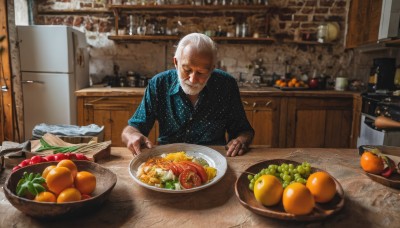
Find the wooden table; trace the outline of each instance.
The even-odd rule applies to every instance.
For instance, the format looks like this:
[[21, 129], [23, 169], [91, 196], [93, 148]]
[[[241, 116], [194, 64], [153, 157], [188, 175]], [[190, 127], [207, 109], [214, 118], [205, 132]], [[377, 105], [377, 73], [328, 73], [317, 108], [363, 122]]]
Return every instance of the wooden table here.
[[[136, 184], [130, 176], [128, 170], [128, 165], [133, 155], [125, 148], [112, 148], [112, 155], [110, 159], [98, 162], [116, 173], [118, 177], [118, 181], [109, 198], [99, 209], [86, 215], [72, 219], [56, 221], [41, 221], [22, 214], [9, 203], [5, 197], [3, 191], [0, 192], [0, 227], [143, 227], [269, 227], [306, 226], [319, 227], [323, 226], [346, 227], [400, 227], [400, 200], [399, 191], [382, 185], [373, 181], [366, 176], [359, 166], [359, 157], [355, 149], [300, 149], [292, 148], [278, 149], [262, 147], [258, 147], [242, 157], [227, 157], [228, 169], [225, 175], [219, 183], [201, 191], [188, 194], [170, 194], [151, 191]], [[234, 187], [236, 179], [248, 166], [263, 160], [277, 158], [293, 160], [301, 162], [308, 161], [313, 166], [326, 170], [339, 180], [345, 192], [345, 205], [339, 213], [322, 221], [310, 222], [298, 222], [278, 220], [260, 216], [249, 211], [240, 204], [235, 194]], [[11, 170], [6, 170], [1, 173], [0, 183], [2, 187], [6, 177]], [[212, 147], [223, 153], [224, 149], [220, 147]]]

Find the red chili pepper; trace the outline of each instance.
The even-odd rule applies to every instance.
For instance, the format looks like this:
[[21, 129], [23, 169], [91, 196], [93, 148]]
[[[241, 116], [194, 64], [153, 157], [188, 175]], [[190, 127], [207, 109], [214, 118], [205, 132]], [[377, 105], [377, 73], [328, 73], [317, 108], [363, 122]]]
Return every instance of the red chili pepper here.
[[387, 178], [391, 176], [391, 174], [396, 172], [396, 165], [394, 161], [393, 160], [386, 156], [381, 156], [383, 160], [385, 163], [386, 168], [382, 171], [381, 175]]
[[390, 177], [391, 174], [393, 173], [393, 169], [389, 167], [386, 167], [382, 172], [381, 174], [382, 176], [387, 178]]

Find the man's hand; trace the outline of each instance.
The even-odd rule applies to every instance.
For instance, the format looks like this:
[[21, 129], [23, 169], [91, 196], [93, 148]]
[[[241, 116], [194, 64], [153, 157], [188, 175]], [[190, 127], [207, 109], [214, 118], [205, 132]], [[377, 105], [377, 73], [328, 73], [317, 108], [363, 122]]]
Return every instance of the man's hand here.
[[249, 146], [252, 141], [254, 134], [253, 130], [248, 132], [243, 132], [239, 134], [237, 138], [230, 140], [226, 146], [227, 151], [226, 154], [227, 157], [232, 156], [242, 155], [249, 151]]
[[234, 139], [230, 141], [226, 146], [227, 151], [226, 154], [227, 157], [232, 156], [232, 157], [235, 156], [240, 155], [238, 156], [245, 154], [249, 149], [247, 145], [240, 140], [238, 139]]
[[134, 156], [140, 154], [142, 148], [149, 148], [149, 149], [153, 147], [153, 145], [149, 139], [138, 131], [138, 130], [130, 126], [127, 126], [123, 131], [122, 136], [122, 140], [126, 145], [127, 148], [131, 151]]

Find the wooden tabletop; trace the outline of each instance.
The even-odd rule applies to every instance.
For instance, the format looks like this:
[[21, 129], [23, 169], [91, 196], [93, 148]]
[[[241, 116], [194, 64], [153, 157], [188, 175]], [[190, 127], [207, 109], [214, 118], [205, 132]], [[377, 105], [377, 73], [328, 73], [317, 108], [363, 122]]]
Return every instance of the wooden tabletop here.
[[[336, 227], [398, 227], [400, 223], [400, 191], [382, 185], [373, 181], [365, 175], [359, 166], [359, 157], [355, 149], [303, 149], [291, 148], [279, 149], [263, 147], [256, 147], [244, 156], [227, 158], [228, 166], [227, 172], [220, 182], [206, 189], [197, 192], [186, 194], [171, 194], [152, 191], [138, 185], [129, 175], [128, 166], [132, 156], [126, 148], [112, 148], [110, 159], [98, 161], [99, 163], [117, 174], [118, 181], [109, 198], [99, 209], [88, 214], [72, 219], [56, 221], [41, 221], [22, 214], [9, 203], [5, 197], [3, 191], [0, 192], [0, 227], [221, 227], [289, 227], [306, 226], [319, 227], [323, 226]], [[260, 161], [269, 159], [287, 159], [300, 162], [307, 161], [313, 166], [327, 171], [335, 177], [341, 184], [345, 193], [345, 204], [340, 212], [322, 221], [308, 222], [300, 222], [286, 221], [268, 218], [253, 213], [242, 206], [236, 197], [234, 188], [236, 179], [246, 168]], [[0, 184], [2, 187], [10, 170], [6, 169], [0, 174]], [[212, 147], [222, 153], [225, 153], [223, 147]]]

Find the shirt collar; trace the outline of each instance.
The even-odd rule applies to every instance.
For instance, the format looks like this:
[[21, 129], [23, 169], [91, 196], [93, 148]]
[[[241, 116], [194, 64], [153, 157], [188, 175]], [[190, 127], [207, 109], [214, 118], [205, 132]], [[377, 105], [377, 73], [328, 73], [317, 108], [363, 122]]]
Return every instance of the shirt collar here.
[[177, 72], [175, 69], [173, 72], [172, 78], [173, 76], [173, 78], [170, 89], [168, 94], [170, 95], [174, 95], [178, 93], [180, 89], [180, 84], [178, 78]]

